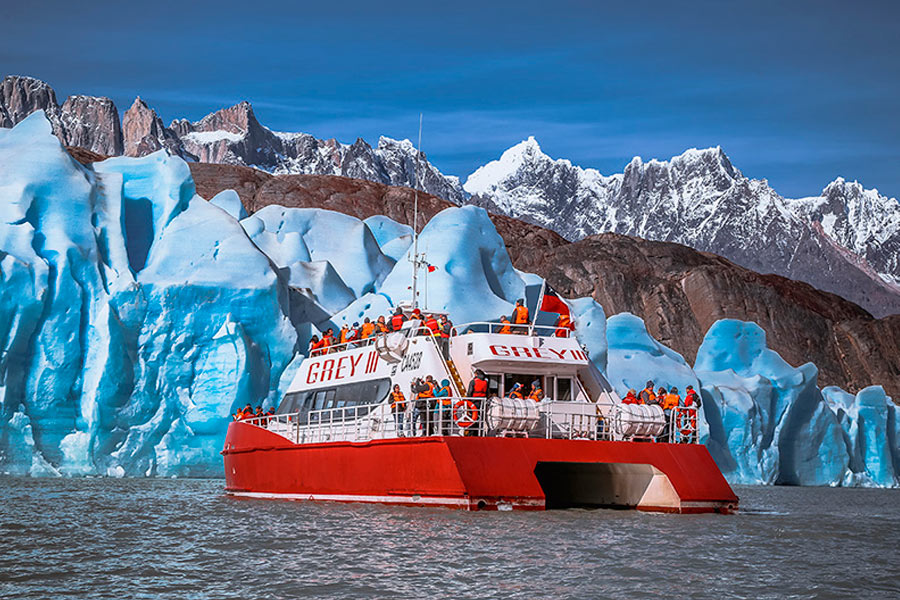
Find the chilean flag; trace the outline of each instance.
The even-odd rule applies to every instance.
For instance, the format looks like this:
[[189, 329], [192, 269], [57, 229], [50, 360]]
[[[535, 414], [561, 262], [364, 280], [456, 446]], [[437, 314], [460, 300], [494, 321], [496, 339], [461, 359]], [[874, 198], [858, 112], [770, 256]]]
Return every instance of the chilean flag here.
[[557, 313], [561, 315], [566, 315], [570, 316], [570, 309], [566, 302], [545, 282], [543, 295], [540, 307], [539, 308], [541, 311]]

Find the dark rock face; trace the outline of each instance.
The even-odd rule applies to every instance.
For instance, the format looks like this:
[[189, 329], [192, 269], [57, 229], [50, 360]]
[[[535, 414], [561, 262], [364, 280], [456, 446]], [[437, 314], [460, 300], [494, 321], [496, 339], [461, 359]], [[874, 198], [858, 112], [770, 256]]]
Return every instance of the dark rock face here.
[[60, 136], [62, 130], [60, 120], [60, 111], [54, 91], [51, 87], [42, 81], [27, 76], [6, 76], [0, 84], [0, 127], [12, 127], [37, 110], [44, 110], [47, 117], [51, 124], [54, 134]]
[[[648, 241], [617, 234], [594, 235], [572, 244], [550, 230], [505, 216], [491, 215], [516, 267], [543, 276], [566, 297], [593, 296], [609, 315], [628, 310], [644, 319], [651, 334], [692, 361], [706, 331], [719, 318], [733, 318], [755, 321], [768, 332], [770, 345], [794, 366], [811, 361], [820, 368], [820, 385], [836, 385], [854, 391], [871, 384], [881, 384], [894, 398], [900, 397], [900, 317], [875, 318], [855, 304], [801, 282], [774, 275], [763, 275], [716, 256], [673, 243]], [[223, 189], [237, 189], [246, 209], [251, 213], [267, 205], [328, 208], [362, 218], [380, 214], [410, 225], [413, 215], [413, 190], [335, 176], [305, 175], [274, 176], [244, 167], [190, 164], [199, 195], [210, 198]], [[420, 194], [418, 227], [451, 203], [430, 195]]]
[[62, 105], [60, 118], [65, 135], [64, 143], [70, 146], [77, 146], [103, 155], [114, 156], [123, 154], [123, 137], [118, 112], [114, 103], [109, 98], [85, 96], [69, 96]]
[[139, 96], [123, 116], [122, 127], [125, 155], [135, 157], [143, 156], [159, 150], [164, 149], [170, 153], [185, 158], [195, 158], [186, 153], [177, 135], [172, 131], [164, 126], [157, 114]]

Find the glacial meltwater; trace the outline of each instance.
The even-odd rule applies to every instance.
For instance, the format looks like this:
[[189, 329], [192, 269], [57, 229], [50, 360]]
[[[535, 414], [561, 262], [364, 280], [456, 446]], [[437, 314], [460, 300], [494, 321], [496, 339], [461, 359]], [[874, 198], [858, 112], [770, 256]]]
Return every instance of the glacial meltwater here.
[[475, 598], [899, 598], [900, 590], [900, 490], [763, 487], [737, 487], [742, 507], [736, 515], [669, 515], [607, 510], [572, 510], [535, 513], [470, 513], [439, 509], [238, 499], [225, 496], [221, 480], [0, 478], [0, 598]]

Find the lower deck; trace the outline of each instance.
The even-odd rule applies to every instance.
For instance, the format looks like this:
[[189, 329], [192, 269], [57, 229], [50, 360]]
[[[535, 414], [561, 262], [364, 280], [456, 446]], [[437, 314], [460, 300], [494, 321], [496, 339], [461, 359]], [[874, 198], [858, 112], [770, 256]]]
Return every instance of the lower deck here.
[[732, 512], [739, 501], [703, 445], [511, 437], [445, 436], [297, 444], [264, 428], [237, 421], [229, 427], [224, 454], [227, 493], [252, 497], [453, 507], [468, 510], [537, 510], [574, 507], [608, 507], [670, 512]]

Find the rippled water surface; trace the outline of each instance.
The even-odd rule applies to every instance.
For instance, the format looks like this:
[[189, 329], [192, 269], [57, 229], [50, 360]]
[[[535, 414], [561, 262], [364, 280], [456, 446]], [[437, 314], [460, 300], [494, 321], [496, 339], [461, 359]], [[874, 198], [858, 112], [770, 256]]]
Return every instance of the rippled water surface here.
[[538, 513], [467, 513], [448, 510], [238, 499], [223, 496], [221, 480], [0, 479], [0, 598], [473, 598], [900, 598], [900, 492], [893, 490], [790, 488], [738, 488], [742, 509], [738, 515], [677, 516], [606, 510], [575, 510]]

